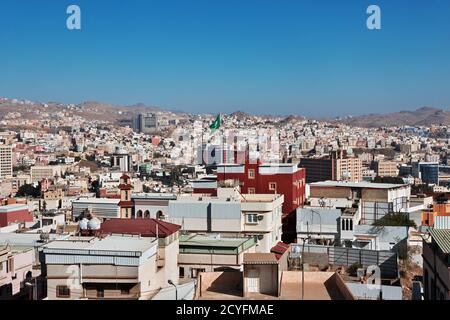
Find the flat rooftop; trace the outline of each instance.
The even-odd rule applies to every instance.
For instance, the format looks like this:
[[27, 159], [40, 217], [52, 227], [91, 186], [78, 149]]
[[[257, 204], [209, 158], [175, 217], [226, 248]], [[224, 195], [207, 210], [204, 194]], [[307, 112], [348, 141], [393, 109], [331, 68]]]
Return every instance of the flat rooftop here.
[[75, 251], [82, 251], [84, 255], [86, 251], [89, 253], [94, 250], [96, 255], [110, 255], [111, 252], [126, 252], [138, 256], [157, 245], [156, 238], [132, 236], [122, 236], [112, 235], [104, 238], [88, 237], [70, 237], [64, 240], [56, 240], [49, 243], [44, 246], [44, 252], [52, 251], [56, 250], [59, 253], [67, 253]]
[[303, 296], [304, 300], [352, 300], [354, 299], [349, 289], [342, 280], [337, 277], [341, 277], [334, 272], [318, 272], [304, 271], [304, 286], [302, 286], [302, 271], [284, 271], [282, 275], [281, 292], [281, 299], [290, 300], [302, 300], [302, 288], [304, 288], [304, 294]]
[[382, 183], [360, 182], [356, 182], [336, 181], [332, 181], [328, 180], [330, 181], [323, 181], [311, 183], [310, 184], [311, 187], [339, 187], [356, 188], [360, 188], [383, 189], [392, 189], [405, 187], [408, 185], [404, 184], [392, 184]]
[[79, 198], [81, 199], [74, 200], [73, 203], [85, 203], [92, 204], [90, 203], [107, 204], [118, 204], [120, 201], [120, 199], [116, 198], [110, 199], [112, 198]]
[[233, 251], [233, 253], [239, 253], [257, 244], [253, 237], [243, 238], [239, 238], [231, 237], [233, 238], [222, 237], [215, 235], [186, 234], [188, 235], [181, 235], [179, 240], [180, 252], [188, 252], [195, 251], [195, 247], [201, 250], [205, 249], [210, 250], [211, 253], [222, 250]]

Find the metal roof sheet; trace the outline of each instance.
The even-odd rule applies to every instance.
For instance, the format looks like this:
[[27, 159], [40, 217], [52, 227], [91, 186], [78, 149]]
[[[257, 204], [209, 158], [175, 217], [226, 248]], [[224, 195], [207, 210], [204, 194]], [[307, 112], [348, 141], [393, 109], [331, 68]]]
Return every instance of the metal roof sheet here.
[[442, 252], [446, 254], [450, 253], [450, 230], [448, 229], [433, 229], [431, 232], [432, 239], [433, 239], [442, 251]]

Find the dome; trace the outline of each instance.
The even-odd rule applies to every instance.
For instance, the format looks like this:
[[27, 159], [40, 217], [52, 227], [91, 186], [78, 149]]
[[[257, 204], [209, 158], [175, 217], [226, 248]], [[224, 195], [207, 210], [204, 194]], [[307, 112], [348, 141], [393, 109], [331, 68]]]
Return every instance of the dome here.
[[79, 223], [79, 227], [81, 230], [85, 230], [88, 229], [88, 224], [89, 220], [85, 218], [83, 218]]
[[100, 224], [101, 226], [100, 220], [96, 218], [92, 218], [87, 224], [87, 228], [90, 230], [99, 230], [100, 228]]

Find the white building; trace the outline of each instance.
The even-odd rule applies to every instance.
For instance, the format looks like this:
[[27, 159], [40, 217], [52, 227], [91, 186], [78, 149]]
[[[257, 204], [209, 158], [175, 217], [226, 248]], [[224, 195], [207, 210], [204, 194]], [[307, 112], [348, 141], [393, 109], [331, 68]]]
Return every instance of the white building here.
[[[158, 267], [158, 242], [156, 238], [132, 236], [116, 236], [112, 235], [102, 239], [93, 237], [73, 237], [67, 240], [54, 241], [46, 245], [43, 249], [45, 271], [47, 278], [48, 300], [61, 299], [137, 299], [144, 300], [149, 299], [163, 288], [168, 287], [168, 280], [172, 280], [177, 285], [178, 279], [167, 279], [167, 273], [162, 270], [168, 266]], [[176, 264], [172, 269], [177, 270]]]
[[240, 194], [235, 188], [218, 188], [218, 196], [216, 197], [198, 195], [180, 196], [177, 200], [169, 201], [169, 213], [167, 220], [171, 222], [182, 226], [182, 229], [190, 232], [209, 233], [219, 233], [225, 236], [236, 237], [253, 235], [258, 241], [257, 252], [268, 252], [277, 242], [281, 241], [282, 225], [281, 218], [282, 214], [281, 210], [284, 198], [283, 195], [273, 194]]

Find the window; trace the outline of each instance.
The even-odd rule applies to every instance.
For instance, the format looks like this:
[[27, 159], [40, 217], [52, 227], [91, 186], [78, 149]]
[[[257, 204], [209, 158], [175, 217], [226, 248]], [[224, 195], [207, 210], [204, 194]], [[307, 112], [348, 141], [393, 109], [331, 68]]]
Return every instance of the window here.
[[270, 182], [269, 185], [269, 190], [276, 191], [277, 189], [277, 184], [274, 182]]
[[180, 278], [184, 278], [185, 274], [185, 269], [184, 267], [180, 267], [179, 270], [179, 276]]
[[254, 179], [255, 177], [255, 170], [253, 169], [249, 169], [248, 172], [248, 178], [250, 179]]
[[56, 288], [56, 297], [59, 298], [70, 298], [70, 290], [68, 286], [64, 285], [58, 285]]
[[247, 223], [253, 224], [257, 224], [258, 222], [258, 218], [257, 214], [248, 214], [247, 213], [246, 218]]
[[255, 194], [256, 192], [255, 193], [255, 188], [248, 188], [248, 193], [251, 194]]
[[99, 298], [103, 298], [104, 296], [104, 288], [97, 288], [97, 297]]

